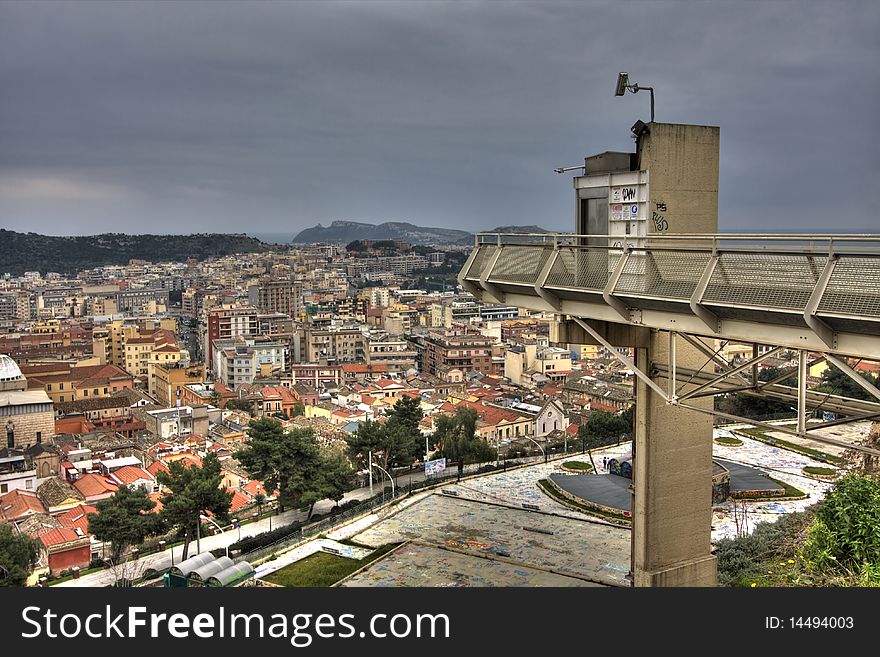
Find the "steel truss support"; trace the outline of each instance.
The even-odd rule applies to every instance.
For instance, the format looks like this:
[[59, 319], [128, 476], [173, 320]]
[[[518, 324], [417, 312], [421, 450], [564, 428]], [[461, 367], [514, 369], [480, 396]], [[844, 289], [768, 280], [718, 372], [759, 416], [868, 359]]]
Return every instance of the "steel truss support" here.
[[[870, 448], [831, 438], [814, 435], [816, 430], [848, 423], [880, 417], [880, 410], [871, 410], [870, 402], [851, 400], [869, 410], [848, 417], [807, 426], [807, 416], [810, 404], [819, 408], [825, 402], [816, 398], [819, 393], [807, 389], [807, 377], [810, 366], [826, 358], [880, 400], [880, 391], [873, 387], [844, 362], [826, 353], [810, 361], [806, 351], [798, 351], [797, 385], [793, 390], [797, 400], [797, 428], [794, 430], [745, 417], [683, 403], [687, 400], [743, 391], [759, 396], [778, 397], [782, 394], [766, 386], [774, 386], [776, 382], [793, 376], [790, 371], [758, 387], [751, 385], [720, 385], [752, 368], [753, 374], [756, 365], [786, 349], [785, 347], [776, 347], [765, 353], [754, 357], [717, 375], [681, 396], [677, 395], [678, 375], [686, 376], [690, 373], [692, 379], [701, 373], [689, 369], [681, 370], [676, 363], [677, 351], [674, 340], [679, 335], [692, 345], [691, 336], [669, 331], [668, 364], [648, 364], [667, 377], [666, 391], [631, 359], [620, 352], [597, 331], [579, 317], [569, 317], [601, 345], [617, 360], [629, 369], [668, 404], [710, 415], [720, 417], [814, 441], [880, 456], [880, 450]], [[718, 359], [702, 342], [696, 341], [705, 348], [700, 350], [714, 361], [725, 363], [724, 359]], [[835, 397], [835, 410], [848, 399]], [[826, 394], [825, 399], [832, 397]], [[753, 354], [757, 352], [756, 345]]]
[[[724, 372], [719, 376], [708, 382], [698, 386], [692, 390], [681, 396], [682, 400], [687, 399], [708, 388], [713, 387], [717, 384], [735, 375], [748, 369], [764, 360], [777, 354], [785, 349], [784, 347], [777, 347], [769, 351], [732, 368]], [[674, 378], [674, 371], [672, 374]]]
[[637, 367], [637, 365], [628, 357], [621, 353], [598, 332], [593, 329], [589, 324], [577, 317], [570, 317], [574, 321], [606, 349], [610, 352], [612, 356], [633, 371], [636, 376], [664, 399], [664, 401], [669, 402], [669, 398], [664, 390], [650, 378], [650, 376]]
[[837, 357], [830, 354], [825, 354], [825, 359], [839, 369], [867, 392], [880, 401], [880, 389], [871, 384], [862, 377], [845, 362]]
[[[705, 409], [695, 406], [678, 402], [679, 406], [702, 413], [725, 418], [744, 424], [752, 425], [773, 431], [776, 431], [801, 438], [807, 437], [805, 435], [784, 427], [756, 420], [722, 412], [715, 410]], [[852, 444], [842, 441], [825, 437], [810, 435], [809, 439], [814, 441], [880, 456], [880, 450]]]

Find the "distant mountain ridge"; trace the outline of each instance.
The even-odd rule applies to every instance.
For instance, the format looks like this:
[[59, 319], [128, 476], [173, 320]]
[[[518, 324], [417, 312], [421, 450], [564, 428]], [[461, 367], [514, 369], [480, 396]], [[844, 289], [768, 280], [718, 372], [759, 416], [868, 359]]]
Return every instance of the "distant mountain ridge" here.
[[0, 275], [7, 272], [17, 276], [26, 271], [57, 272], [66, 275], [74, 275], [80, 270], [106, 265], [124, 265], [134, 258], [153, 262], [182, 261], [192, 258], [199, 260], [233, 254], [271, 251], [273, 246], [243, 234], [226, 234], [210, 233], [183, 235], [131, 235], [119, 233], [109, 233], [87, 236], [49, 236], [32, 233], [23, 233], [0, 229]]
[[304, 230], [295, 236], [292, 241], [301, 244], [319, 242], [348, 243], [355, 240], [381, 240], [396, 239], [422, 245], [432, 245], [453, 244], [470, 235], [467, 231], [429, 227], [421, 227], [405, 222], [386, 222], [377, 225], [359, 222], [338, 220], [325, 227], [321, 224]]
[[[336, 220], [326, 227], [321, 224], [303, 230], [294, 237], [292, 242], [302, 244], [321, 242], [342, 243], [346, 244], [356, 240], [386, 240], [395, 239], [426, 246], [460, 245], [470, 243], [473, 239], [473, 233], [464, 230], [430, 227], [421, 227], [407, 222], [385, 222], [378, 225], [360, 222]], [[537, 226], [502, 226], [487, 232], [549, 232]]]

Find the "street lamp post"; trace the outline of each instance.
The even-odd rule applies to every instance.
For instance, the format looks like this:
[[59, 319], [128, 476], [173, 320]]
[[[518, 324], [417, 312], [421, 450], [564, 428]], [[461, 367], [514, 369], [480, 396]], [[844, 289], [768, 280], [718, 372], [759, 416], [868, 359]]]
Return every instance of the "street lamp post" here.
[[544, 462], [547, 463], [548, 459], [547, 454], [543, 447], [535, 440], [527, 436], [523, 436], [527, 439], [534, 443], [541, 451], [544, 457]]
[[[394, 481], [390, 474], [383, 468], [377, 464], [373, 463], [372, 465], [378, 469], [386, 475], [389, 479], [391, 483], [392, 491], [392, 499], [394, 499], [395, 486]], [[384, 499], [384, 485], [383, 487], [383, 501]]]
[[[221, 533], [225, 533], [225, 530], [215, 521], [209, 517], [204, 515], [200, 514], [199, 518], [205, 520], [209, 522], [217, 528]], [[229, 557], [229, 547], [228, 542], [225, 546], [226, 556]]]

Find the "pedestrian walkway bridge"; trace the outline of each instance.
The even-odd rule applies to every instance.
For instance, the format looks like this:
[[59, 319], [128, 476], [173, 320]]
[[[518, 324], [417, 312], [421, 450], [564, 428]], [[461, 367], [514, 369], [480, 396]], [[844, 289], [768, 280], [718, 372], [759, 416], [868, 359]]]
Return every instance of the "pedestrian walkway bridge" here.
[[723, 339], [779, 345], [787, 348], [880, 359], [880, 235], [775, 235], [667, 234], [624, 240], [603, 235], [482, 233], [477, 235], [474, 249], [458, 276], [464, 288], [481, 300], [570, 315], [588, 319], [622, 323]]

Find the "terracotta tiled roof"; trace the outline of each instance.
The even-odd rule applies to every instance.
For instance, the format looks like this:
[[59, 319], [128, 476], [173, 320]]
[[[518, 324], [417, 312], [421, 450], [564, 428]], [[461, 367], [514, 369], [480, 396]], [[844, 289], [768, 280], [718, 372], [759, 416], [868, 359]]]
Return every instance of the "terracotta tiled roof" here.
[[111, 478], [121, 484], [130, 485], [140, 480], [146, 479], [151, 481], [155, 478], [148, 472], [141, 467], [133, 466], [124, 466], [110, 473]]
[[115, 492], [118, 487], [117, 484], [97, 474], [90, 473], [84, 475], [76, 480], [73, 485], [76, 490], [84, 497], [94, 497]]
[[156, 477], [159, 471], [169, 473], [170, 471], [166, 464], [160, 460], [155, 460], [151, 465], [146, 468], [148, 472], [155, 477]]
[[0, 521], [6, 521], [10, 522], [20, 520], [32, 515], [46, 512], [46, 508], [35, 492], [22, 490], [14, 490], [0, 496]]
[[233, 494], [229, 511], [235, 513], [248, 506], [252, 503], [249, 497], [238, 490], [227, 488], [227, 492], [232, 492]]
[[84, 536], [80, 536], [75, 530], [64, 527], [51, 529], [43, 533], [39, 534], [38, 538], [46, 547], [50, 547], [78, 541], [84, 538]]
[[162, 493], [155, 492], [148, 495], [149, 499], [153, 501], [155, 504], [154, 508], [152, 509], [152, 513], [159, 513], [164, 507], [161, 501]]
[[74, 529], [79, 528], [84, 534], [88, 534], [88, 514], [93, 513], [97, 513], [97, 509], [94, 505], [82, 504], [56, 516], [63, 527]]

